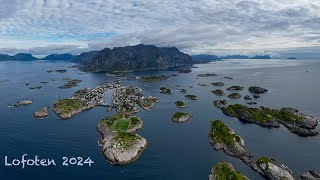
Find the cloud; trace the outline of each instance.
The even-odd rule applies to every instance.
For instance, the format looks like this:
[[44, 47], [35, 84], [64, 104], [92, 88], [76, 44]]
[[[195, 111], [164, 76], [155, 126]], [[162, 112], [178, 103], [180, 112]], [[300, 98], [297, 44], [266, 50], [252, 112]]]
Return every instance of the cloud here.
[[308, 0], [295, 1], [289, 0], [228, 0], [199, 0], [195, 1], [175, 0], [154, 0], [150, 1], [126, 0], [28, 0], [21, 1], [15, 0], [0, 0], [0, 50], [17, 49], [13, 52], [26, 51], [37, 54], [55, 52], [65, 52], [78, 53], [85, 50], [101, 49], [105, 47], [132, 45], [140, 43], [162, 46], [175, 46], [185, 52], [193, 54], [204, 53], [221, 54], [237, 52], [243, 52], [240, 54], [251, 54], [261, 52], [269, 52], [273, 49], [291, 49], [303, 47], [320, 47], [320, 1]]

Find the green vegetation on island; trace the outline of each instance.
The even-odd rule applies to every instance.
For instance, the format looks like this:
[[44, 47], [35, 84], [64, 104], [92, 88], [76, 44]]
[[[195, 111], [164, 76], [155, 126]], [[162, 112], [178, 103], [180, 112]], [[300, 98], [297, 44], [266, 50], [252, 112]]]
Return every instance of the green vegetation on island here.
[[102, 148], [104, 154], [111, 164], [116, 164], [120, 165], [127, 164], [137, 159], [143, 151], [147, 145], [146, 139], [142, 137], [135, 133], [138, 130], [143, 128], [143, 121], [139, 118], [131, 114], [119, 113], [112, 116], [102, 119], [98, 126], [98, 131], [102, 134], [102, 138], [99, 142]]
[[146, 98], [142, 98], [137, 101], [137, 104], [144, 109], [148, 111], [150, 111], [153, 107], [154, 103], [159, 103], [160, 101], [159, 99], [155, 97], [150, 96]]
[[176, 101], [175, 103], [177, 107], [181, 108], [185, 108], [186, 106], [184, 102], [182, 101]]
[[257, 86], [253, 86], [249, 87], [248, 91], [255, 94], [262, 94], [268, 92], [268, 90]]
[[163, 87], [160, 88], [160, 93], [165, 94], [171, 94], [171, 90], [167, 88]]
[[63, 89], [67, 89], [70, 88], [75, 87], [79, 84], [78, 83], [82, 82], [82, 80], [74, 79], [70, 79], [66, 78], [68, 79], [64, 79], [67, 80], [67, 83], [64, 85], [57, 88]]
[[155, 82], [159, 81], [168, 80], [169, 78], [168, 76], [162, 75], [160, 76], [148, 76], [137, 78], [140, 80], [146, 82]]
[[213, 101], [214, 106], [218, 108], [220, 108], [228, 104], [228, 101], [226, 100], [217, 100]]
[[224, 83], [222, 82], [217, 82], [213, 83], [210, 83], [214, 86], [216, 86], [220, 87], [224, 86]]
[[52, 110], [57, 114], [59, 118], [66, 119], [67, 119], [74, 115], [75, 114], [79, 113], [84, 110], [89, 109], [92, 107], [92, 106], [83, 101], [79, 99], [61, 99], [54, 103], [53, 106]]
[[196, 76], [201, 77], [208, 77], [219, 76], [217, 74], [211, 73], [207, 73], [203, 74], [199, 74]]
[[239, 143], [241, 140], [240, 136], [236, 135], [232, 130], [221, 121], [219, 120], [215, 120], [211, 122], [211, 130], [209, 135], [211, 139], [215, 142], [220, 143], [222, 143], [226, 145], [233, 150], [235, 143]]
[[241, 121], [259, 124], [259, 125], [267, 127], [274, 127], [278, 128], [280, 123], [286, 127], [292, 132], [301, 136], [314, 136], [318, 134], [316, 127], [318, 123], [316, 119], [310, 116], [301, 113], [297, 110], [292, 108], [273, 109], [265, 107], [257, 108], [253, 108], [249, 107], [239, 104], [231, 105], [225, 107], [220, 108], [225, 114], [233, 117], [237, 117]]
[[219, 89], [215, 90], [210, 92], [212, 92], [212, 93], [218, 96], [224, 96], [225, 95], [223, 90]]
[[54, 108], [57, 109], [64, 111], [75, 111], [82, 108], [82, 107], [86, 106], [85, 102], [82, 101], [77, 99], [62, 99], [58, 101], [54, 104]]
[[195, 95], [189, 95], [191, 94], [187, 95], [184, 97], [191, 100], [198, 100], [198, 97]]
[[231, 99], [237, 99], [241, 98], [241, 94], [237, 93], [232, 93], [227, 96]]
[[277, 162], [274, 160], [267, 157], [260, 157], [256, 162], [256, 167], [258, 171], [268, 179], [283, 180], [293, 180], [295, 179], [292, 174], [292, 171], [286, 166]]
[[[257, 108], [253, 108], [249, 107], [239, 104], [234, 104], [236, 105], [231, 105], [222, 108], [223, 112], [228, 115], [231, 116], [239, 118], [244, 119], [243, 117], [246, 117], [247, 120], [252, 121], [259, 123], [261, 123], [261, 125], [265, 124], [266, 125], [270, 124], [274, 124], [275, 120], [274, 119], [269, 112], [270, 111], [265, 111]], [[275, 124], [275, 126], [279, 126], [277, 125]]]
[[135, 116], [129, 114], [125, 114], [119, 113], [112, 116], [105, 118], [101, 120], [100, 124], [104, 126], [106, 125], [110, 130], [112, 132], [133, 132], [143, 127], [143, 121], [139, 118]]
[[259, 164], [264, 164], [267, 170], [268, 168], [269, 170], [269, 163], [272, 163], [274, 161], [267, 157], [262, 157], [258, 159], [257, 162]]
[[139, 140], [141, 140], [141, 137], [134, 133], [120, 132], [114, 137], [115, 143], [110, 145], [113, 146], [120, 150], [125, 149], [129, 149]]
[[214, 166], [209, 177], [209, 180], [248, 180], [248, 178], [236, 171], [234, 167], [230, 164], [225, 162], [222, 162]]
[[229, 91], [239, 91], [244, 89], [244, 87], [240, 86], [232, 86], [226, 89]]
[[172, 120], [176, 122], [184, 122], [190, 119], [192, 116], [190, 113], [182, 112], [177, 112], [172, 116]]

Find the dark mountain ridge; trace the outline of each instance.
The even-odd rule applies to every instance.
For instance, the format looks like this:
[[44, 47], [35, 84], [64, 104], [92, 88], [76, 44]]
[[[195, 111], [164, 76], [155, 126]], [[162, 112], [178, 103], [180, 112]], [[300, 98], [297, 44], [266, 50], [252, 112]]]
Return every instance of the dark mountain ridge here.
[[13, 56], [8, 55], [4, 54], [0, 54], [0, 61], [16, 61], [20, 60], [27, 61], [37, 60], [38, 59], [34, 57], [30, 54], [23, 53], [19, 53]]
[[42, 60], [63, 60], [68, 61], [73, 60], [76, 56], [69, 54], [51, 54], [47, 56], [44, 58], [37, 58], [31, 55], [32, 54], [24, 53], [19, 53], [13, 56], [12, 56], [5, 54], [0, 54], [0, 61], [25, 61]]
[[219, 57], [215, 55], [204, 54], [201, 54], [197, 55], [192, 55], [192, 60], [199, 63], [202, 63], [214, 61], [221, 60], [221, 58], [219, 58]]
[[175, 67], [191, 65], [193, 64], [192, 58], [187, 54], [180, 52], [177, 48], [173, 47], [165, 47], [161, 48], [151, 45], [146, 45], [140, 44], [135, 46], [117, 47], [112, 49], [106, 48], [98, 52], [94, 52], [82, 53], [75, 59], [76, 63], [77, 61], [82, 65], [82, 69], [86, 71], [102, 72], [105, 71], [131, 71], [154, 70], [161, 70]]
[[65, 61], [73, 60], [76, 56], [69, 54], [51, 54], [42, 59], [40, 60], [67, 60]]

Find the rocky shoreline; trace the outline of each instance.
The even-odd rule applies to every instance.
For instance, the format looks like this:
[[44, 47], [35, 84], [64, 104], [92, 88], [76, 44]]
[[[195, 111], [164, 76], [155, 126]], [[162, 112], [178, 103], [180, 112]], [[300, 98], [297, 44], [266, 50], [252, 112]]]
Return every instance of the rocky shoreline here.
[[187, 121], [193, 116], [189, 113], [183, 112], [177, 112], [172, 116], [172, 120], [175, 122], [182, 123]]
[[30, 105], [34, 102], [30, 100], [23, 100], [25, 101], [21, 101], [14, 103], [16, 104], [14, 104], [10, 106], [17, 107]]
[[210, 142], [216, 151], [222, 150], [227, 154], [234, 157], [241, 159], [251, 159], [252, 155], [252, 154], [246, 152], [244, 148], [244, 140], [234, 132], [234, 130], [225, 125], [222, 121], [218, 120], [213, 120], [215, 121], [211, 121], [211, 130], [209, 134], [209, 140]]
[[234, 132], [234, 130], [225, 125], [222, 121], [218, 120], [213, 120], [215, 121], [211, 121], [211, 130], [209, 134], [209, 140], [216, 151], [223, 150], [227, 154], [231, 156], [239, 159], [249, 166], [254, 170], [260, 174], [267, 179], [281, 180], [286, 179], [291, 180], [295, 180], [290, 169], [284, 165], [279, 163], [272, 159], [266, 157], [262, 157], [255, 161], [253, 159], [253, 154], [247, 152], [244, 148], [244, 140]]
[[48, 110], [51, 108], [49, 107], [45, 107], [33, 113], [33, 117], [40, 119], [43, 119], [48, 117]]
[[[143, 123], [140, 118], [126, 114], [126, 115], [122, 114], [118, 114], [104, 119], [99, 123], [97, 127], [97, 131], [101, 134], [101, 140], [98, 142], [101, 147], [104, 155], [110, 164], [120, 165], [124, 165], [132, 162], [138, 159], [144, 150], [147, 147], [147, 143], [146, 139], [135, 133], [138, 130], [143, 128]], [[123, 122], [125, 122], [128, 121], [128, 126], [126, 127], [123, 126]]]
[[275, 128], [279, 128], [281, 124], [288, 128], [291, 132], [300, 136], [314, 136], [320, 134], [316, 129], [318, 122], [315, 118], [301, 113], [297, 110], [292, 108], [273, 109], [265, 107], [257, 108], [252, 108], [238, 104], [233, 105], [229, 105], [228, 107], [222, 107], [221, 109], [223, 113], [229, 116], [238, 118], [239, 120], [244, 122], [253, 123], [266, 127]]
[[301, 180], [320, 180], [320, 174], [315, 171], [311, 170], [305, 173], [300, 176], [301, 178]]
[[[54, 103], [52, 109], [60, 119], [69, 119], [73, 116], [82, 112], [83, 111], [88, 110], [96, 106], [92, 104], [87, 104], [84, 102], [80, 100], [68, 99], [62, 99], [64, 100], [60, 100]], [[61, 107], [63, 108], [59, 107], [64, 105], [67, 101], [69, 101], [73, 104], [79, 104], [71, 108], [67, 108]]]
[[236, 171], [236, 170], [232, 164], [224, 162], [221, 162], [213, 167], [209, 176], [209, 180], [230, 180], [228, 179], [235, 180], [248, 180], [248, 178]]

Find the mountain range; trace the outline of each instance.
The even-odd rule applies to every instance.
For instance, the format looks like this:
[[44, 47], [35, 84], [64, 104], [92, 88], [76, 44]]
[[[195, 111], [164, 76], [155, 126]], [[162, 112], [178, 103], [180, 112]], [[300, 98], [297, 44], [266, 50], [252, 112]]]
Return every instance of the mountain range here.
[[20, 53], [13, 56], [12, 56], [5, 54], [0, 54], [0, 61], [26, 61], [43, 60], [65, 60], [69, 61], [74, 59], [76, 56], [69, 54], [53, 54], [49, 55], [44, 58], [37, 58], [31, 55], [31, 54], [24, 53]]
[[157, 47], [152, 45], [148, 45], [138, 44], [140, 45], [121, 47], [116, 47], [112, 49], [106, 48], [100, 51], [91, 51], [82, 53], [76, 56], [69, 54], [51, 54], [41, 59], [33, 56], [31, 54], [21, 53], [12, 56], [4, 54], [0, 54], [0, 61], [22, 61], [45, 60], [56, 60], [71, 61], [79, 63], [81, 70], [97, 72], [108, 71], [130, 71], [153, 70], [159, 70], [184, 66], [189, 66], [193, 64], [210, 62], [225, 59], [271, 59], [270, 55], [259, 55], [251, 57], [242, 55], [236, 55], [220, 56], [205, 54], [195, 55], [191, 56], [182, 52], [178, 49], [174, 47]]
[[192, 57], [190, 55], [180, 52], [178, 48], [172, 47], [166, 48], [160, 48], [152, 45], [148, 45], [138, 44], [140, 45], [121, 47], [116, 47], [112, 49], [106, 48], [100, 51], [89, 52], [83, 53], [76, 57], [74, 61], [80, 63], [83, 70], [88, 71], [100, 72], [103, 71], [130, 71], [153, 70], [159, 70], [183, 66], [193, 65]]

